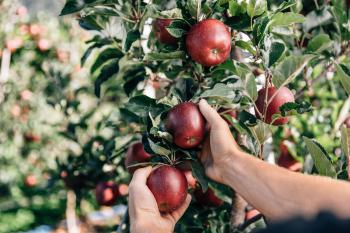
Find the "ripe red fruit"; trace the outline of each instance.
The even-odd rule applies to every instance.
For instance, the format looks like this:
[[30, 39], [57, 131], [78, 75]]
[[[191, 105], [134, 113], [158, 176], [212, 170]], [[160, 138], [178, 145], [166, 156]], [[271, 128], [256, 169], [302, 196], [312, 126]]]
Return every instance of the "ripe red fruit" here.
[[289, 152], [286, 143], [286, 141], [282, 141], [280, 144], [280, 155], [277, 161], [277, 164], [282, 167], [286, 168], [289, 170], [297, 172], [301, 171], [302, 167], [302, 165], [299, 161], [295, 160]]
[[200, 188], [199, 188], [195, 190], [193, 194], [198, 203], [199, 203], [204, 206], [213, 207], [218, 207], [222, 205], [223, 204], [223, 200], [216, 196], [213, 190], [210, 187], [204, 194]]
[[225, 24], [218, 20], [214, 19], [206, 19], [201, 21], [192, 27], [188, 33], [186, 40], [186, 44], [187, 50], [192, 59], [197, 62], [205, 66], [214, 66], [224, 62], [230, 55], [231, 47], [231, 36], [230, 32], [228, 28]]
[[154, 196], [158, 205], [159, 211], [165, 213], [174, 211], [182, 205], [186, 199], [188, 186], [187, 181], [185, 175], [181, 171], [176, 168], [167, 165], [163, 165], [152, 171], [150, 175], [147, 180], [147, 185]]
[[41, 141], [41, 137], [40, 136], [36, 134], [31, 132], [28, 132], [24, 134], [24, 138], [27, 143], [31, 143], [31, 142], [35, 143], [39, 143]]
[[[280, 112], [279, 108], [284, 104], [290, 102], [294, 102], [294, 96], [292, 92], [287, 88], [282, 86], [279, 90], [274, 87], [268, 87], [267, 92], [268, 93], [267, 102], [269, 103], [267, 107], [266, 114], [265, 123], [276, 125], [282, 125], [288, 123], [289, 120], [288, 117], [283, 117], [276, 119], [273, 122], [272, 116], [275, 114], [279, 114]], [[255, 103], [259, 112], [263, 114], [265, 103], [265, 98], [266, 88], [264, 88], [258, 91], [258, 98]], [[256, 117], [261, 118], [257, 111], [256, 112]]]
[[12, 53], [16, 52], [15, 51], [23, 46], [23, 40], [20, 38], [13, 38], [15, 39], [11, 39], [7, 41], [6, 42], [6, 48]]
[[167, 30], [167, 29], [165, 28], [171, 24], [173, 20], [171, 19], [163, 19], [157, 18], [154, 22], [154, 24], [153, 24], [155, 36], [158, 40], [160, 42], [164, 44], [171, 44], [169, 45], [176, 44], [177, 42], [177, 38], [173, 37]]
[[169, 111], [167, 115], [166, 124], [166, 128], [172, 135], [174, 139], [174, 143], [178, 146], [184, 149], [188, 149], [197, 147], [202, 141], [204, 137], [205, 133], [205, 120], [198, 107], [198, 105], [191, 102], [186, 102], [177, 105]]
[[350, 128], [350, 117], [347, 117], [344, 121], [343, 123], [346, 128]]
[[145, 151], [144, 148], [143, 144], [141, 142], [137, 142], [137, 143], [132, 144], [128, 149], [125, 160], [125, 166], [128, 170], [130, 174], [133, 174], [135, 170], [136, 170], [141, 167], [140, 166], [128, 167], [135, 164], [140, 163], [148, 162], [152, 156]]
[[25, 177], [25, 181], [24, 182], [27, 187], [33, 187], [37, 185], [37, 180], [35, 176], [33, 175], [28, 175]]
[[100, 205], [110, 206], [114, 205], [117, 199], [119, 193], [118, 192], [118, 185], [115, 183], [111, 181], [106, 181], [108, 182], [102, 182], [98, 183], [95, 189], [95, 194], [97, 203]]

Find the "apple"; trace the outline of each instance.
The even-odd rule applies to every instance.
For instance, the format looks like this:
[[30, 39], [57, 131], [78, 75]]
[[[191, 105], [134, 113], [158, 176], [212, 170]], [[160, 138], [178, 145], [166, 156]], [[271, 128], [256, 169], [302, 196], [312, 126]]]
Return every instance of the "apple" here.
[[343, 123], [346, 128], [350, 128], [350, 116], [346, 118]]
[[44, 30], [43, 29], [40, 25], [36, 24], [31, 24], [29, 27], [29, 32], [32, 37], [34, 37], [38, 36], [42, 34]]
[[122, 184], [118, 185], [118, 188], [117, 188], [119, 196], [127, 196], [129, 191], [129, 186], [126, 184]]
[[185, 175], [178, 169], [174, 167], [166, 165], [162, 165], [151, 172], [147, 180], [147, 185], [150, 190], [153, 194], [157, 203], [160, 212], [164, 213], [168, 213], [173, 211], [179, 208], [184, 202], [186, 198], [188, 185]]
[[82, 188], [85, 184], [85, 179], [84, 175], [80, 174], [74, 175], [75, 174], [70, 175], [67, 171], [63, 170], [62, 172], [61, 170], [60, 176], [63, 181], [65, 185], [68, 189], [77, 190]]
[[157, 18], [154, 22], [153, 26], [154, 30], [155, 37], [157, 38], [160, 43], [174, 45], [172, 44], [176, 44], [178, 40], [169, 33], [166, 28], [168, 26], [172, 23], [173, 20], [171, 19], [165, 19]]
[[197, 202], [204, 206], [213, 207], [218, 207], [222, 205], [223, 204], [223, 200], [222, 200], [218, 197], [216, 195], [213, 190], [209, 187], [207, 191], [205, 192], [203, 192], [201, 188], [197, 188], [194, 192], [193, 194]]
[[31, 100], [33, 93], [29, 90], [26, 89], [22, 91], [21, 92], [20, 94], [21, 100], [26, 101], [27, 101]]
[[41, 139], [40, 135], [38, 135], [32, 132], [28, 132], [24, 134], [24, 138], [27, 143], [38, 143], [42, 140]]
[[192, 27], [188, 33], [186, 39], [186, 45], [187, 51], [191, 58], [195, 61], [203, 65], [208, 67], [217, 65], [222, 63], [229, 58], [231, 49], [231, 36], [230, 32], [228, 28], [225, 24], [220, 21], [216, 19], [206, 19], [201, 21]]
[[37, 180], [35, 176], [31, 174], [29, 176], [28, 174], [25, 178], [24, 183], [27, 187], [35, 187], [37, 184]]
[[[266, 114], [265, 123], [269, 124], [278, 125], [282, 125], [288, 123], [289, 120], [288, 117], [283, 117], [276, 119], [273, 122], [272, 116], [275, 114], [279, 114], [280, 112], [280, 107], [284, 104], [290, 102], [294, 102], [294, 95], [289, 89], [285, 87], [281, 87], [280, 89], [276, 89], [276, 88], [272, 86], [267, 88], [267, 101], [269, 104], [267, 107]], [[266, 88], [262, 88], [258, 93], [258, 97], [255, 103], [258, 110], [261, 114], [263, 114], [265, 105], [265, 98]], [[256, 115], [259, 119], [261, 118], [257, 111], [256, 110]], [[270, 99], [273, 98], [272, 100]]]
[[118, 185], [112, 181], [108, 181], [106, 182], [102, 182], [98, 183], [95, 189], [95, 194], [97, 203], [100, 205], [108, 206], [112, 206], [115, 204], [118, 197], [119, 192], [118, 191]]
[[6, 42], [6, 48], [12, 53], [13, 53], [18, 49], [23, 46], [23, 40], [20, 38], [14, 38], [12, 39], [11, 39], [7, 41]]
[[302, 165], [299, 161], [295, 160], [289, 152], [288, 148], [286, 144], [286, 140], [285, 140], [281, 142], [279, 146], [280, 148], [280, 155], [278, 159], [277, 160], [277, 164], [282, 167], [286, 168], [289, 170], [293, 171], [298, 172], [302, 170]]
[[258, 210], [254, 209], [251, 209], [247, 211], [245, 215], [245, 221], [248, 221], [254, 218], [259, 215], [261, 215], [261, 214]]
[[180, 147], [184, 149], [189, 149], [197, 147], [202, 141], [204, 137], [205, 133], [205, 128], [206, 122], [204, 118], [199, 109], [197, 104], [190, 102], [185, 102], [175, 106], [168, 112], [166, 120], [166, 128], [168, 132], [172, 134], [175, 144]]
[[21, 115], [21, 107], [17, 104], [16, 104], [12, 106], [10, 111], [12, 116], [12, 117], [17, 118]]
[[37, 46], [41, 52], [44, 52], [50, 49], [51, 47], [51, 42], [49, 40], [41, 38], [37, 43]]
[[130, 166], [138, 163], [142, 163], [149, 162], [152, 155], [146, 152], [142, 143], [140, 142], [138, 142], [133, 144], [128, 148], [125, 159], [125, 166], [128, 170], [130, 174], [132, 174], [141, 166], [128, 167]]
[[26, 7], [24, 6], [19, 6], [16, 10], [16, 15], [20, 16], [21, 17], [25, 16], [26, 14], [27, 16], [28, 11]]

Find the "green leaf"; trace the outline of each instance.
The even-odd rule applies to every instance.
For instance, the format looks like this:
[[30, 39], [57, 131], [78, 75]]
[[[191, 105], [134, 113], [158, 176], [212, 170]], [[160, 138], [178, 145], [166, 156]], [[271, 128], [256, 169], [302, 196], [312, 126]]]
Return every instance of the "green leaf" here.
[[350, 157], [350, 129], [343, 126], [342, 128], [341, 126], [341, 143], [342, 149], [346, 157]]
[[199, 19], [199, 18], [201, 11], [201, 0], [188, 0], [187, 2], [187, 6], [188, 10], [193, 18], [198, 19]]
[[307, 47], [308, 51], [313, 52], [321, 52], [326, 49], [330, 47], [332, 45], [332, 41], [329, 36], [330, 35], [324, 34], [319, 34], [310, 40]]
[[180, 38], [184, 36], [184, 35], [189, 29], [189, 25], [183, 20], [176, 19], [172, 21], [172, 22], [166, 29], [172, 36], [176, 38]]
[[302, 137], [314, 161], [316, 169], [320, 175], [336, 178], [336, 173], [335, 168], [332, 164], [328, 157], [326, 152], [322, 146], [314, 140], [306, 137]]
[[100, 53], [95, 62], [91, 67], [90, 72], [93, 73], [102, 65], [106, 62], [112, 59], [119, 58], [124, 55], [123, 54], [123, 53], [118, 50], [114, 48], [107, 48]]
[[100, 73], [95, 82], [95, 95], [98, 97], [100, 97], [101, 91], [101, 85], [109, 79], [114, 75], [118, 73], [119, 69], [118, 62], [119, 64], [119, 59], [115, 59], [103, 67]]
[[161, 155], [164, 156], [169, 156], [171, 153], [171, 151], [163, 147], [158, 145], [148, 138], [148, 142], [151, 149], [154, 153], [155, 154]]
[[246, 78], [245, 87], [246, 90], [248, 94], [254, 102], [256, 100], [258, 95], [257, 88], [256, 80], [255, 76], [251, 73], [249, 73]]
[[272, 81], [274, 85], [278, 88], [282, 86], [284, 86], [291, 82], [296, 77], [297, 77], [304, 68], [313, 57], [315, 56], [311, 55], [295, 56], [293, 55], [286, 58], [280, 62], [273, 72], [273, 76]]
[[183, 59], [186, 57], [186, 53], [183, 51], [173, 51], [175, 52], [163, 53], [151, 52], [146, 54], [143, 60], [146, 61], [157, 61], [168, 60], [179, 59]]
[[191, 166], [193, 175], [197, 180], [201, 186], [203, 192], [206, 192], [208, 188], [208, 180], [206, 175], [205, 174], [205, 170], [203, 166], [200, 161], [196, 160], [198, 161], [191, 161]]
[[60, 16], [71, 14], [79, 11], [84, 8], [85, 4], [85, 1], [83, 0], [68, 0], [64, 6], [60, 14]]
[[130, 31], [129, 31], [124, 39], [123, 47], [123, 51], [126, 52], [128, 52], [130, 49], [133, 43], [140, 38], [140, 34], [139, 30], [135, 29]]
[[204, 91], [200, 96], [200, 98], [221, 98], [231, 100], [236, 96], [236, 94], [233, 89], [233, 88], [228, 86], [228, 85], [221, 83], [217, 83], [212, 89]]
[[269, 23], [270, 28], [278, 26], [289, 26], [296, 23], [302, 23], [305, 21], [305, 17], [302, 15], [297, 13], [289, 12], [284, 13], [280, 12], [276, 13], [271, 19], [270, 24]]
[[339, 64], [335, 64], [337, 76], [338, 76], [343, 87], [347, 93], [349, 96], [350, 94], [350, 77], [343, 69]]
[[282, 57], [286, 50], [286, 47], [284, 43], [279, 41], [273, 41], [266, 50], [268, 51], [268, 56], [265, 58], [267, 62], [268, 66], [269, 67], [270, 67], [276, 63]]
[[286, 103], [281, 106], [280, 105], [281, 116], [289, 116], [299, 114], [303, 114], [303, 113], [312, 111], [312, 107], [311, 104], [305, 101], [301, 101], [303, 102], [292, 102]]
[[255, 49], [250, 41], [249, 42], [240, 40], [239, 40], [235, 42], [235, 45], [238, 47], [243, 48], [241, 49], [246, 50], [253, 55], [257, 54], [256, 53]]
[[243, 1], [239, 3], [235, 0], [230, 0], [229, 3], [229, 11], [232, 17], [233, 16], [238, 16], [242, 14], [247, 12], [247, 3], [244, 1]]
[[101, 31], [103, 28], [99, 23], [97, 20], [96, 16], [92, 15], [88, 15], [79, 19], [79, 24], [83, 29], [88, 30], [92, 30]]
[[258, 16], [264, 13], [267, 9], [267, 1], [265, 0], [248, 0], [247, 13], [251, 18]]

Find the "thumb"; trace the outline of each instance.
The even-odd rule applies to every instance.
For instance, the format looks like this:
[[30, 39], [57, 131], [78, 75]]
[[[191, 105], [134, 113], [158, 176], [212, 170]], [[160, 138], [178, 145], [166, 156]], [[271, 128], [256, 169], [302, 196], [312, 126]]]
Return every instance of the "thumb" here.
[[214, 108], [213, 108], [208, 104], [206, 100], [202, 99], [199, 103], [199, 108], [201, 112], [206, 119], [210, 126], [214, 126], [220, 124], [224, 121]]

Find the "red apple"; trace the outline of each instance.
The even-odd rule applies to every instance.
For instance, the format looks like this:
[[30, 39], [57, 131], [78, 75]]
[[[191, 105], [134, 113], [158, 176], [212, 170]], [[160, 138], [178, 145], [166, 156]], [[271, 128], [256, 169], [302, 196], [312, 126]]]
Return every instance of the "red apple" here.
[[17, 104], [16, 104], [12, 106], [10, 111], [12, 116], [12, 117], [17, 118], [21, 115], [21, 107]]
[[44, 31], [42, 27], [40, 25], [36, 24], [31, 24], [29, 27], [29, 32], [32, 37], [35, 37], [40, 35], [43, 34], [43, 30]]
[[25, 181], [24, 182], [27, 187], [33, 187], [37, 185], [37, 180], [35, 176], [33, 175], [28, 175], [25, 177]]
[[24, 6], [19, 6], [16, 10], [16, 15], [20, 16], [21, 17], [25, 16], [26, 15], [28, 11], [26, 7]]
[[346, 118], [343, 123], [346, 128], [350, 128], [350, 116]]
[[127, 196], [129, 191], [129, 186], [126, 184], [122, 184], [118, 185], [118, 195], [123, 196]]
[[140, 166], [136, 166], [130, 167], [129, 166], [139, 163], [142, 163], [149, 162], [152, 155], [146, 152], [142, 143], [140, 142], [139, 142], [132, 144], [128, 149], [125, 159], [125, 166], [128, 170], [130, 174], [133, 174], [136, 169], [140, 168]]
[[192, 27], [188, 33], [186, 39], [186, 43], [187, 51], [192, 59], [197, 62], [205, 66], [214, 66], [222, 63], [229, 58], [231, 49], [231, 36], [230, 32], [228, 28], [225, 24], [218, 20], [214, 19], [206, 19], [201, 21]]
[[23, 46], [23, 40], [20, 38], [14, 38], [12, 39], [11, 39], [7, 41], [6, 42], [6, 48], [12, 53], [13, 53], [18, 49]]
[[155, 36], [158, 40], [160, 42], [164, 44], [176, 44], [177, 42], [177, 38], [173, 37], [167, 30], [167, 29], [165, 28], [171, 24], [173, 20], [171, 19], [165, 19], [157, 18], [154, 22], [153, 26], [154, 30]]
[[42, 140], [41, 139], [40, 135], [38, 135], [34, 133], [30, 132], [28, 132], [24, 134], [24, 138], [27, 143], [38, 143]]
[[213, 207], [218, 207], [222, 205], [223, 204], [223, 200], [216, 196], [213, 190], [210, 188], [204, 193], [203, 193], [201, 188], [197, 188], [194, 192], [193, 194], [197, 202], [204, 206]]
[[185, 175], [178, 169], [174, 167], [166, 165], [163, 165], [153, 170], [147, 180], [147, 185], [153, 194], [155, 198], [160, 212], [165, 213], [171, 212], [175, 210], [181, 206], [184, 202], [186, 198], [188, 185]]
[[175, 107], [171, 109], [167, 115], [166, 124], [166, 129], [172, 134], [175, 144], [180, 147], [184, 149], [188, 149], [197, 147], [202, 141], [204, 137], [205, 133], [205, 126], [206, 122], [198, 107], [198, 105], [191, 102], [185, 102], [175, 106]]
[[297, 172], [301, 171], [302, 167], [302, 165], [299, 161], [295, 160], [289, 152], [288, 148], [286, 144], [286, 141], [282, 141], [280, 144], [280, 155], [277, 161], [277, 164], [282, 167], [286, 168], [289, 170]]
[[20, 94], [21, 100], [26, 101], [27, 101], [31, 100], [33, 93], [29, 90], [26, 89], [22, 91], [21, 92]]
[[41, 38], [43, 39], [40, 39], [37, 43], [37, 45], [40, 51], [43, 52], [44, 52], [50, 49], [51, 47], [51, 42], [49, 40], [45, 39]]
[[[273, 122], [272, 116], [275, 114], [279, 114], [280, 112], [280, 107], [284, 104], [290, 102], [294, 102], [294, 96], [292, 92], [286, 87], [282, 87], [279, 89], [274, 88], [276, 87], [268, 87], [267, 96], [267, 103], [270, 103], [267, 107], [266, 114], [265, 123], [269, 124], [278, 125], [282, 125], [288, 123], [289, 120], [288, 117], [283, 117], [276, 119]], [[259, 112], [263, 115], [265, 103], [265, 98], [266, 88], [264, 88], [258, 91], [258, 98], [255, 103]], [[261, 118], [257, 111], [256, 112], [256, 117]], [[272, 100], [270, 99], [273, 98]]]
[[95, 189], [95, 192], [96, 200], [99, 205], [110, 206], [114, 205], [115, 204], [119, 193], [118, 190], [118, 185], [115, 183], [111, 181], [106, 181], [108, 182], [102, 182], [98, 183]]

